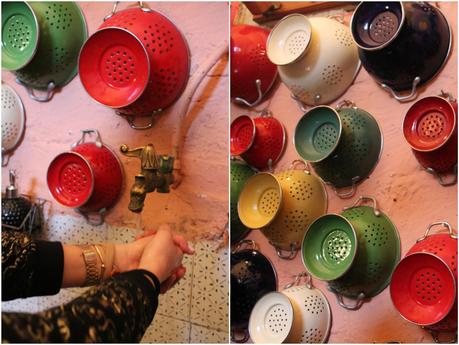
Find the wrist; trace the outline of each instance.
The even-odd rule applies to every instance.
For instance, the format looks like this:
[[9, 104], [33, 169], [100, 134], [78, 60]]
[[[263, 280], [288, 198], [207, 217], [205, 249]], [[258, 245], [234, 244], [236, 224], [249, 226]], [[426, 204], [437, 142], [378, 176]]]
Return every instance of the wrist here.
[[126, 244], [114, 244], [114, 248], [113, 265], [111, 275], [117, 274], [126, 271], [123, 264], [125, 262], [126, 254], [127, 251]]

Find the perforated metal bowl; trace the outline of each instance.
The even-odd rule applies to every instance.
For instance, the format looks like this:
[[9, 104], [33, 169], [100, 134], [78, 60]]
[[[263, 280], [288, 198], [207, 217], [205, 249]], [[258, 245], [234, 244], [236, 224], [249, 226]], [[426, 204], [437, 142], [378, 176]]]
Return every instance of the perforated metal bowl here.
[[243, 225], [239, 218], [237, 210], [237, 205], [240, 193], [247, 179], [256, 173], [248, 165], [241, 161], [237, 160], [231, 160], [230, 167], [231, 182], [230, 183], [230, 222], [231, 243], [233, 244], [238, 242], [247, 235], [250, 230]]
[[11, 152], [17, 147], [23, 135], [25, 127], [25, 114], [22, 102], [18, 94], [11, 87], [6, 84], [2, 83], [1, 88], [1, 97], [2, 109], [1, 114], [2, 126], [2, 166], [7, 166]]
[[[402, 102], [411, 100], [417, 96], [416, 86], [427, 83], [442, 69], [450, 53], [452, 41], [452, 33], [446, 18], [439, 9], [426, 2], [395, 2], [364, 1], [355, 9], [350, 25], [353, 38], [359, 48], [359, 56], [365, 69], [383, 88], [391, 93], [393, 97]], [[398, 92], [411, 90], [408, 94], [401, 96]]]
[[[361, 197], [350, 207], [346, 209], [340, 214], [351, 223], [356, 232], [358, 240], [358, 245], [357, 254], [350, 270], [340, 278], [329, 282], [329, 289], [336, 294], [340, 305], [345, 308], [351, 310], [355, 310], [360, 308], [366, 298], [375, 296], [384, 290], [390, 282], [391, 276], [394, 269], [400, 259], [400, 240], [396, 227], [387, 216], [378, 209], [374, 198], [370, 197]], [[345, 304], [343, 300], [343, 296], [355, 300], [353, 304]], [[364, 201], [371, 201], [374, 206], [358, 206]]]
[[[251, 241], [244, 241], [237, 244], [237, 248], [231, 253], [231, 336], [233, 341], [240, 342], [244, 342], [248, 340], [248, 332], [247, 327], [251, 311], [258, 300], [264, 295], [277, 289], [277, 278], [276, 273], [272, 264], [264, 255], [257, 251], [255, 242]], [[245, 243], [252, 245], [252, 249], [241, 249]], [[245, 333], [241, 339], [239, 333]]]
[[[82, 12], [76, 2], [27, 2], [31, 13], [27, 14], [27, 20], [21, 14], [19, 23], [7, 18], [3, 25], [4, 32], [14, 25], [18, 30], [12, 32], [12, 36], [2, 36], [2, 46], [6, 45], [10, 46], [14, 42], [21, 42], [23, 49], [31, 51], [35, 40], [38, 40], [36, 51], [20, 69], [13, 68], [18, 82], [26, 87], [31, 98], [38, 101], [47, 101], [51, 99], [55, 88], [64, 86], [72, 80], [77, 74], [77, 60], [80, 49], [87, 37], [86, 23]], [[8, 6], [17, 7], [17, 2], [7, 2], [2, 4], [2, 11], [12, 12]], [[32, 89], [47, 90], [46, 96], [36, 96]], [[34, 26], [37, 22], [38, 33], [34, 34]], [[9, 37], [9, 41], [5, 41], [5, 37]]]
[[268, 56], [272, 62], [278, 64], [279, 75], [284, 84], [288, 87], [296, 99], [308, 105], [326, 104], [336, 99], [343, 94], [352, 83], [360, 68], [360, 63], [357, 48], [350, 35], [349, 28], [333, 19], [317, 17], [308, 17], [298, 14], [292, 14], [283, 18], [272, 30], [267, 43]]
[[282, 201], [280, 209], [275, 218], [271, 223], [261, 228], [263, 234], [275, 248], [278, 256], [285, 259], [293, 259], [301, 246], [304, 234], [311, 223], [326, 212], [327, 208], [327, 196], [325, 188], [321, 181], [307, 170], [303, 162], [299, 161], [294, 161], [290, 169], [276, 174], [274, 176], [282, 189]]
[[[368, 178], [378, 163], [383, 147], [383, 137], [379, 125], [373, 116], [364, 110], [356, 107], [354, 103], [345, 100], [336, 108], [343, 127], [341, 131], [336, 130], [326, 131], [320, 126], [312, 138], [312, 143], [319, 151], [329, 153], [325, 158], [317, 161], [312, 161], [311, 165], [317, 174], [326, 183], [332, 185], [337, 195], [342, 198], [349, 198], [355, 194], [358, 183]], [[302, 119], [295, 134], [295, 147], [302, 158], [306, 159], [310, 158], [300, 149], [304, 142], [311, 142], [310, 136], [298, 139], [296, 133], [301, 130]], [[320, 106], [313, 109], [303, 116], [308, 117], [311, 112], [316, 112], [318, 108], [330, 111], [329, 107]]]

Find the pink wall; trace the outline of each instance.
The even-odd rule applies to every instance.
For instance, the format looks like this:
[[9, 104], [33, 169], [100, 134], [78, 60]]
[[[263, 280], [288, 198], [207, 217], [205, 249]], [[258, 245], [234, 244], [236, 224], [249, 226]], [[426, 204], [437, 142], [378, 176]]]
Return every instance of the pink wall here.
[[[184, 179], [181, 186], [169, 194], [148, 194], [142, 215], [145, 227], [154, 227], [163, 222], [170, 223], [190, 238], [197, 236], [220, 237], [227, 221], [227, 177], [228, 79], [228, 62], [225, 58], [207, 75], [195, 96], [192, 105], [196, 118], [188, 133], [183, 154]], [[11, 73], [4, 72], [2, 78], [20, 94], [26, 110], [27, 124], [24, 140], [11, 158], [8, 167], [2, 169], [2, 186], [6, 186], [8, 168], [17, 169], [21, 191], [52, 200], [50, 214], [76, 214], [73, 210], [61, 206], [53, 200], [46, 187], [46, 172], [49, 164], [56, 155], [68, 149], [72, 143], [79, 139], [81, 129], [94, 128], [99, 130], [104, 142], [117, 151], [123, 142], [133, 147], [153, 143], [159, 153], [171, 153], [171, 137], [178, 124], [174, 106], [166, 111], [151, 130], [137, 131], [130, 128], [125, 120], [115, 115], [112, 110], [93, 101], [85, 92], [78, 77], [56, 94], [51, 102], [39, 103], [31, 100], [23, 88], [16, 84]], [[212, 51], [228, 39], [228, 3], [182, 3], [156, 2], [148, 4], [151, 8], [167, 15], [180, 29], [189, 43], [191, 54], [191, 73], [193, 73]], [[135, 176], [140, 170], [139, 160], [127, 158], [119, 154], [125, 169], [125, 184], [119, 203], [109, 212], [107, 223], [114, 225], [135, 225], [137, 220], [127, 208], [129, 201], [129, 190]], [[80, 2], [81, 7], [87, 20], [89, 34], [94, 33], [102, 21], [103, 17], [111, 11], [113, 2]], [[132, 5], [123, 3], [120, 8]]]
[[[397, 227], [402, 241], [402, 256], [424, 232], [428, 224], [440, 220], [446, 220], [457, 229], [457, 186], [445, 188], [440, 186], [432, 176], [421, 170], [404, 139], [401, 129], [403, 117], [413, 102], [402, 104], [393, 99], [370, 78], [366, 71], [362, 68], [354, 83], [342, 97], [333, 104], [343, 99], [353, 100], [359, 107], [365, 109], [376, 117], [382, 129], [384, 137], [384, 149], [380, 162], [369, 179], [359, 186], [355, 198], [346, 201], [338, 199], [331, 189], [327, 187], [329, 199], [328, 212], [339, 213], [343, 206], [351, 205], [359, 195], [371, 195], [376, 197], [382, 211], [390, 217]], [[335, 296], [327, 291], [324, 283], [314, 279], [314, 284], [326, 294], [332, 308], [333, 320], [330, 342], [336, 343], [357, 342], [365, 343], [394, 341], [407, 342], [432, 342], [428, 333], [402, 319], [392, 305], [388, 289], [367, 303], [358, 311], [346, 311], [337, 304]], [[291, 98], [287, 88], [279, 82], [276, 86], [271, 98], [257, 108], [269, 107], [272, 112], [285, 126], [288, 138], [285, 154], [275, 168], [275, 172], [287, 169], [291, 162], [298, 157], [292, 143], [294, 128], [302, 113]], [[271, 259], [278, 273], [280, 289], [291, 280], [291, 276], [304, 270], [299, 254], [292, 262], [279, 259], [270, 245], [259, 231], [252, 231], [250, 238], [255, 240], [261, 247], [261, 251]], [[457, 47], [455, 38], [452, 53], [445, 67], [437, 78], [422, 89], [418, 98], [438, 94], [442, 89], [451, 91], [457, 98]], [[453, 30], [453, 37], [457, 37], [457, 3], [440, 2], [441, 10], [446, 15]], [[245, 109], [232, 104], [231, 111], [232, 118], [249, 112]], [[350, 14], [346, 14], [346, 23], [349, 23]]]

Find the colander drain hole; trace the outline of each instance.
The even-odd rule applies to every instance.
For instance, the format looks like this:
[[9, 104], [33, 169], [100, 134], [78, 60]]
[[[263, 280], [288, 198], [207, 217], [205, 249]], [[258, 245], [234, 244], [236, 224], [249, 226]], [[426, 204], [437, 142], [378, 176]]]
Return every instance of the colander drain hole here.
[[63, 168], [61, 176], [62, 180], [62, 187], [64, 191], [70, 194], [79, 194], [87, 188], [88, 178], [80, 166], [76, 164], [70, 164]]
[[268, 311], [266, 315], [265, 323], [267, 326], [270, 332], [277, 334], [280, 332], [282, 333], [287, 327], [288, 318], [288, 314], [286, 308], [282, 305], [278, 304], [271, 307]]
[[340, 229], [335, 229], [328, 234], [324, 241], [324, 248], [326, 253], [324, 258], [331, 260], [334, 264], [339, 264], [343, 261], [350, 255], [352, 248], [352, 243], [350, 238], [345, 232]]
[[299, 55], [303, 52], [306, 47], [308, 43], [307, 39], [308, 35], [305, 31], [301, 30], [297, 30], [289, 35], [286, 40], [285, 42], [284, 49], [284, 53], [287, 55], [295, 57]]
[[419, 122], [418, 129], [418, 134], [422, 137], [426, 139], [436, 139], [444, 133], [446, 120], [443, 114], [438, 112], [430, 112], [423, 117]]
[[136, 76], [136, 61], [135, 56], [130, 49], [124, 46], [113, 46], [106, 50], [101, 59], [101, 69], [103, 78], [107, 83], [116, 87], [124, 87], [129, 86]]
[[383, 43], [388, 41], [394, 36], [397, 31], [399, 22], [397, 16], [393, 13], [389, 11], [385, 11], [377, 15], [373, 20], [370, 25], [369, 30], [369, 35], [375, 42], [379, 43]]
[[3, 41], [9, 43], [3, 48], [15, 50], [21, 52], [27, 48], [32, 38], [32, 34], [33, 30], [28, 21], [27, 17], [17, 14], [10, 17], [6, 22], [4, 26]]
[[311, 328], [306, 330], [305, 330], [302, 336], [301, 341], [303, 343], [321, 343], [323, 339], [322, 338], [323, 334], [321, 330], [317, 328]]
[[332, 148], [333, 148], [337, 140], [338, 133], [335, 127], [330, 123], [325, 123], [320, 126], [314, 133], [313, 142], [314, 148], [319, 152], [328, 152]]
[[412, 290], [416, 299], [419, 303], [427, 305], [431, 305], [436, 304], [441, 295], [444, 282], [441, 278], [441, 275], [437, 272], [428, 268], [424, 268], [416, 272], [412, 281]]
[[305, 300], [304, 301], [304, 306], [305, 310], [313, 314], [319, 315], [320, 313], [324, 312], [325, 305], [323, 299], [318, 296], [306, 296]]
[[263, 192], [259, 200], [259, 209], [262, 214], [269, 216], [273, 215], [277, 210], [279, 201], [279, 195], [278, 191], [272, 188], [270, 188]]

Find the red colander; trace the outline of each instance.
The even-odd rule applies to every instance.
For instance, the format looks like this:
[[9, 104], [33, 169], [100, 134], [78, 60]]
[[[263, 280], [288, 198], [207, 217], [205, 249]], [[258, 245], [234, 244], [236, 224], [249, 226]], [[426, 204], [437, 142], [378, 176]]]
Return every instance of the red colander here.
[[254, 141], [255, 137], [255, 122], [248, 115], [243, 115], [238, 117], [231, 123], [230, 130], [230, 155], [235, 156], [240, 155], [247, 151], [252, 145]]
[[233, 25], [231, 28], [231, 96], [233, 100], [251, 107], [256, 106], [270, 89], [276, 80], [277, 74], [277, 66], [272, 63], [267, 57], [266, 46], [266, 42], [269, 35], [269, 30], [260, 27], [247, 25]]
[[439, 257], [430, 253], [424, 252], [419, 252], [408, 255], [400, 261], [393, 273], [390, 288], [391, 299], [394, 305], [401, 315], [403, 317], [409, 321], [422, 326], [432, 325], [439, 322], [445, 318], [451, 310], [456, 300], [456, 288], [455, 279], [453, 274], [446, 263]]
[[[47, 176], [48, 187], [53, 197], [62, 205], [75, 208], [93, 225], [99, 225], [103, 223], [106, 210], [113, 206], [117, 200], [121, 191], [123, 179], [122, 165], [113, 151], [101, 142], [98, 130], [83, 130], [81, 139], [72, 146], [72, 151], [60, 154], [53, 160], [48, 169]], [[85, 142], [86, 134], [96, 134], [95, 142]], [[88, 217], [95, 212], [97, 219]]]
[[[425, 252], [433, 254], [441, 258], [447, 264], [454, 275], [457, 283], [457, 258], [458, 252], [457, 248], [458, 244], [457, 235], [453, 230], [449, 223], [445, 222], [437, 222], [429, 225], [424, 235], [418, 239], [415, 245], [408, 251], [407, 255], [419, 252]], [[432, 228], [440, 226], [448, 230], [448, 233], [441, 233], [429, 234]]]
[[284, 150], [286, 136], [284, 128], [280, 121], [272, 117], [271, 112], [264, 112], [261, 116], [254, 119], [255, 127], [255, 137], [252, 144], [248, 150], [240, 156], [250, 165], [259, 170], [272, 170], [273, 165], [279, 160]]
[[442, 96], [434, 96], [423, 98], [418, 101], [408, 110], [403, 123], [403, 132], [406, 140], [411, 147], [416, 158], [422, 167], [432, 174], [436, 175], [440, 183], [445, 186], [455, 184], [456, 182], [456, 177], [450, 182], [445, 182], [441, 175], [448, 172], [452, 172], [457, 175], [457, 156], [457, 104], [453, 97], [449, 94], [444, 93]]
[[[105, 21], [98, 30], [110, 27], [123, 29], [136, 37], [142, 44], [148, 54], [149, 62], [149, 79], [146, 87], [139, 97], [126, 97], [126, 105], [116, 109], [118, 114], [127, 116], [132, 128], [139, 129], [151, 128], [152, 122], [146, 126], [138, 126], [134, 124], [134, 116], [154, 116], [171, 105], [180, 97], [188, 82], [190, 69], [190, 56], [188, 46], [183, 35], [171, 21], [163, 15], [145, 7], [141, 4], [139, 8], [131, 8], [116, 12], [116, 4], [111, 14], [104, 18]], [[106, 91], [87, 88], [88, 93], [93, 97]], [[92, 44], [93, 34], [81, 49], [85, 50], [88, 45]], [[122, 45], [124, 41], [115, 41], [112, 37], [109, 41], [114, 45]], [[93, 61], [100, 61], [104, 57], [100, 56], [93, 56]], [[80, 76], [84, 79], [91, 77], [83, 75], [80, 67]], [[135, 84], [136, 80], [131, 79], [131, 83]], [[122, 90], [118, 91], [123, 94]]]
[[117, 28], [108, 28], [98, 31], [88, 40], [81, 51], [79, 59], [79, 71], [81, 82], [88, 93], [97, 101], [102, 104], [115, 108], [120, 108], [131, 104], [141, 96], [146, 88], [149, 80], [150, 70], [150, 63], [148, 54], [143, 45], [138, 38], [128, 31]]

